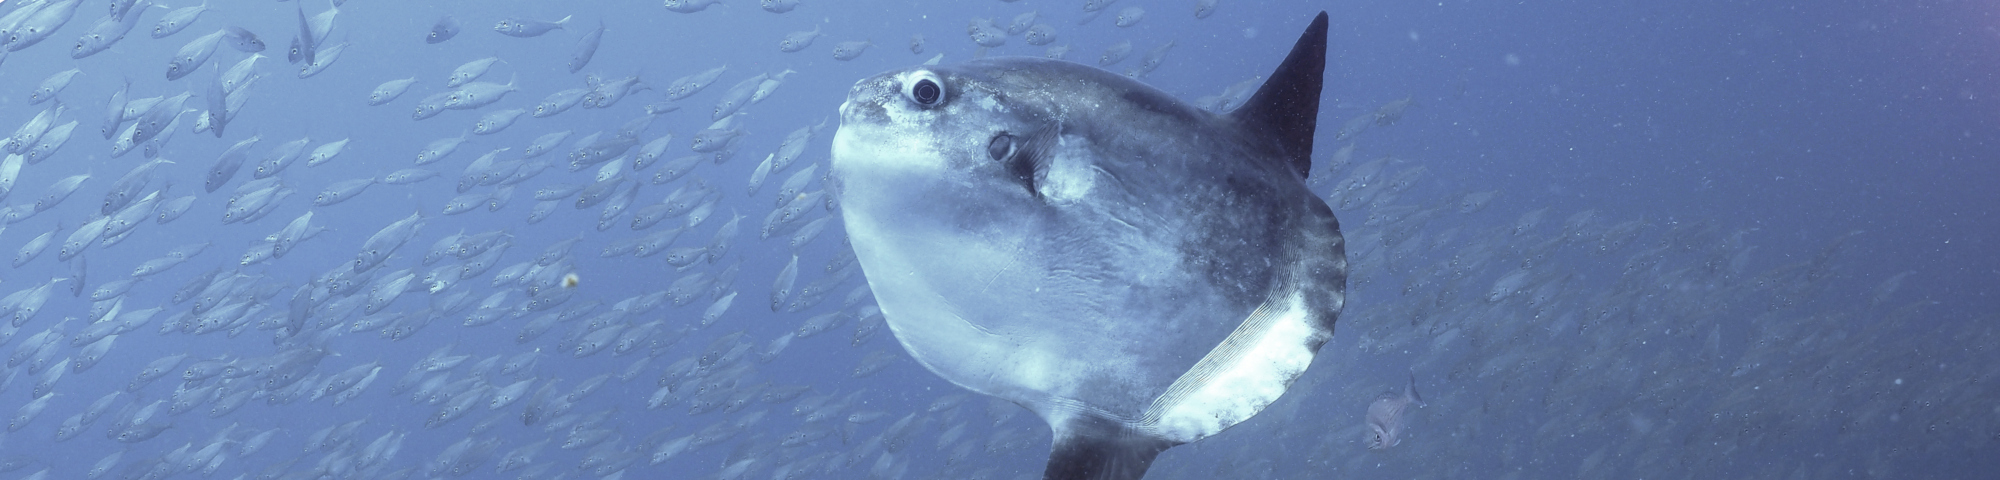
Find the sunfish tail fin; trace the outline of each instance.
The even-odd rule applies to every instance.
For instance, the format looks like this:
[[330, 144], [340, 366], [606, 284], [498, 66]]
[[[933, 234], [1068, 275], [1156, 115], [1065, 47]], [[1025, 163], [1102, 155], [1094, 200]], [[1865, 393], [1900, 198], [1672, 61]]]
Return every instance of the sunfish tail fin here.
[[1313, 140], [1319, 108], [1326, 58], [1328, 15], [1321, 11], [1296, 42], [1294, 48], [1260, 88], [1238, 109], [1230, 113], [1248, 132], [1267, 132], [1302, 178], [1310, 172]]
[[1080, 417], [1058, 429], [1044, 475], [1043, 480], [1140, 480], [1159, 454], [1177, 443], [1139, 433], [1110, 420]]

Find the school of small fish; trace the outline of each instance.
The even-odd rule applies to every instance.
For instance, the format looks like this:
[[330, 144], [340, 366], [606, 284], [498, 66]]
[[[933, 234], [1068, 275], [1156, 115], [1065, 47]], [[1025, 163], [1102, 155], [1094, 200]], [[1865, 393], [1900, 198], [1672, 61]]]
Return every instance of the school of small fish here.
[[[0, 99], [0, 144], [0, 243], [17, 248], [0, 290], [1, 475], [30, 478], [716, 478], [1034, 478], [1049, 433], [1021, 407], [968, 394], [923, 372], [893, 340], [839, 228], [839, 206], [824, 179], [836, 96], [804, 99], [802, 82], [844, 87], [865, 72], [993, 54], [1069, 57], [1137, 78], [1187, 74], [1175, 52], [1201, 37], [1166, 30], [1257, 13], [1251, 2], [1100, 0], [992, 3], [1005, 15], [930, 20], [963, 37], [828, 22], [814, 9], [858, 8], [819, 0], [664, 0], [664, 6], [493, 5], [453, 12], [392, 2], [306, 0], [245, 6], [207, 0], [8, 0], [0, 3]], [[1309, 182], [1347, 221], [1351, 301], [1336, 340], [1291, 395], [1223, 436], [1282, 440], [1283, 454], [1238, 438], [1227, 448], [1179, 448], [1154, 465], [1150, 478], [1319, 478], [1356, 475], [1395, 459], [1429, 459], [1407, 467], [1438, 478], [1498, 476], [1461, 458], [1473, 454], [1526, 478], [1676, 476], [1824, 478], [1856, 469], [1894, 477], [1892, 466], [1951, 448], [1868, 449], [1873, 438], [1927, 435], [1939, 444], [1994, 445], [1991, 364], [1924, 362], [1916, 352], [1940, 335], [1994, 337], [1990, 329], [1920, 323], [1929, 300], [1900, 289], [1909, 271], [1862, 292], [1834, 286], [1856, 257], [1844, 235], [1815, 251], [1760, 251], [1752, 227], [1701, 220], [1676, 222], [1508, 204], [1506, 192], [1426, 181], [1433, 165], [1396, 146], [1369, 145], [1367, 132], [1421, 119], [1426, 99], [1388, 99], [1325, 132]], [[653, 46], [634, 40], [644, 22], [768, 21], [791, 33]], [[1216, 86], [1192, 102], [1217, 113], [1240, 106], [1263, 81], [1251, 77]], [[355, 118], [298, 110], [271, 89], [347, 99]], [[1828, 458], [1750, 466], [1736, 456], [1775, 449], [1822, 449]], [[752, 45], [767, 58], [702, 57], [700, 47], [718, 40]], [[1862, 350], [1862, 341], [1919, 328], [1948, 329]], [[786, 105], [812, 105], [824, 115], [794, 115]]]

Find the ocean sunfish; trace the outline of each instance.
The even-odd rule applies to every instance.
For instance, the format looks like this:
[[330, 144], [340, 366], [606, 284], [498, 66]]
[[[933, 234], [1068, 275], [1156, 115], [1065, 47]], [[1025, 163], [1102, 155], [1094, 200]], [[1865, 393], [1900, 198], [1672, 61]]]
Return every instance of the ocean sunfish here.
[[889, 327], [915, 360], [942, 377], [969, 390], [1008, 400], [1035, 412], [1053, 428], [1054, 439], [1044, 478], [1140, 478], [1162, 450], [1204, 438], [1250, 418], [1285, 393], [1329, 338], [1344, 301], [1347, 262], [1337, 220], [1329, 207], [1306, 187], [1325, 62], [1327, 15], [1321, 12], [1268, 80], [1243, 106], [1227, 114], [1212, 114], [1130, 78], [1081, 64], [1038, 58], [988, 58], [954, 66], [921, 66], [884, 73], [858, 82], [841, 108], [841, 124], [832, 144], [831, 176], [855, 253]]

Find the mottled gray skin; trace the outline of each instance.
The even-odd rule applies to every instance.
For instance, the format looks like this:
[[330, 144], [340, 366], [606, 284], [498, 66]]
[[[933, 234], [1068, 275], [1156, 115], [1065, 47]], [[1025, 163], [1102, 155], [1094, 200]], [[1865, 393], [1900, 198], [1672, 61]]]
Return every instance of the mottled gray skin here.
[[[1280, 139], [1236, 116], [1208, 113], [1134, 80], [1085, 65], [1037, 58], [993, 58], [955, 66], [927, 66], [885, 73], [856, 83], [843, 107], [832, 167], [849, 233], [882, 311], [901, 342], [921, 364], [960, 386], [1021, 404], [1047, 419], [1059, 437], [1048, 475], [1057, 479], [1061, 461], [1099, 461], [1078, 471], [1135, 473], [1113, 463], [1136, 463], [1138, 475], [1159, 451], [1218, 431], [1174, 432], [1145, 423], [1149, 407], [1258, 308], [1297, 295], [1308, 331], [1289, 340], [1309, 354], [1329, 339], [1344, 298], [1345, 260], [1337, 222], [1328, 206], [1304, 186], [1311, 140]], [[1065, 458], [1065, 442], [1081, 436], [1129, 443], [1094, 450], [1152, 450], [1135, 459]], [[942, 87], [942, 100], [925, 106], [911, 88], [927, 78]], [[1311, 78], [1311, 105], [1317, 106], [1318, 74]], [[1286, 371], [1280, 390], [1299, 373]], [[1248, 416], [1219, 421], [1223, 429]]]

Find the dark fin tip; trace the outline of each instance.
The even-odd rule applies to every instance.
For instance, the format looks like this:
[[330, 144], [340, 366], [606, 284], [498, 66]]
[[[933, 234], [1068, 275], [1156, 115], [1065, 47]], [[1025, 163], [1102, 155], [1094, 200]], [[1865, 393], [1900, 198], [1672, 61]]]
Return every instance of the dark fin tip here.
[[1059, 432], [1045, 470], [1044, 480], [1137, 480], [1142, 478], [1158, 455], [1176, 443], [1140, 434], [1109, 420], [1085, 418], [1072, 421], [1066, 433]]
[[1313, 140], [1319, 108], [1326, 58], [1328, 16], [1323, 10], [1315, 18], [1298, 40], [1289, 54], [1254, 95], [1230, 115], [1252, 132], [1269, 132], [1277, 147], [1303, 177], [1310, 172]]

